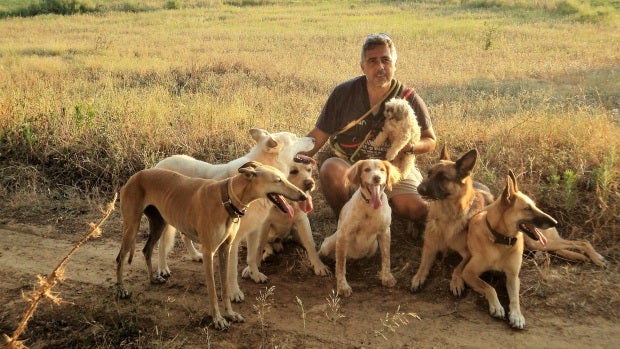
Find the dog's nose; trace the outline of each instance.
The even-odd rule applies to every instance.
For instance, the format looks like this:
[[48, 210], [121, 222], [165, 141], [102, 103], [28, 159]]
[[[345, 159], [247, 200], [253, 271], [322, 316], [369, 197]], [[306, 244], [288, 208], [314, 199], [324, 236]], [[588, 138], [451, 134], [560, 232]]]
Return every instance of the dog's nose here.
[[304, 188], [307, 192], [308, 191], [313, 189], [315, 184], [314, 180], [306, 180], [304, 183]]
[[373, 175], [373, 180], [376, 184], [380, 184], [381, 182], [381, 177], [377, 175], [375, 175], [374, 177]]

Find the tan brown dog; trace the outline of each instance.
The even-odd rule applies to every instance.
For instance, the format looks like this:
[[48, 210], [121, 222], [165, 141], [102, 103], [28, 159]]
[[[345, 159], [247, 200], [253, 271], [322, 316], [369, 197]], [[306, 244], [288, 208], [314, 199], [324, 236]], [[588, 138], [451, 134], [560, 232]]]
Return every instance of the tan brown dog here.
[[[455, 162], [451, 161], [445, 144], [441, 152], [440, 161], [431, 167], [426, 178], [418, 187], [418, 192], [429, 201], [429, 210], [424, 237], [424, 242], [421, 261], [417, 272], [412, 279], [411, 284], [412, 291], [418, 291], [424, 283], [432, 266], [438, 252], [445, 253], [449, 250], [457, 251], [463, 258], [453, 272], [450, 288], [454, 295], [461, 295], [464, 285], [459, 275], [470, 255], [466, 245], [467, 225], [470, 218], [494, 200], [488, 188], [472, 179], [472, 172], [477, 156], [477, 151], [471, 150]], [[603, 267], [606, 262], [603, 256], [597, 253], [588, 241], [574, 241], [561, 238], [556, 228], [553, 227], [543, 232], [547, 239], [547, 244], [544, 246], [528, 236], [524, 236], [525, 246], [528, 250], [550, 251], [572, 260], [590, 260], [597, 265]], [[583, 253], [566, 250], [570, 248], [579, 250]]]
[[487, 192], [475, 189], [472, 173], [477, 157], [477, 151], [472, 149], [455, 162], [450, 160], [450, 155], [445, 145], [442, 149], [439, 162], [431, 167], [426, 178], [418, 185], [418, 191], [425, 199], [429, 200], [429, 210], [425, 229], [421, 261], [417, 272], [411, 280], [411, 291], [418, 291], [424, 283], [439, 252], [446, 254], [450, 249], [458, 252], [462, 258], [461, 262], [454, 270], [450, 286], [452, 293], [459, 296], [465, 287], [460, 276], [462, 269], [469, 258], [469, 252], [467, 248], [467, 226], [469, 219], [493, 200], [492, 196]]
[[344, 297], [348, 297], [352, 294], [352, 290], [346, 279], [346, 258], [358, 259], [373, 256], [380, 247], [382, 263], [380, 277], [383, 286], [392, 287], [397, 283], [390, 270], [390, 239], [391, 210], [384, 189], [389, 188], [400, 179], [400, 174], [397, 168], [387, 161], [372, 159], [370, 160], [360, 160], [355, 163], [347, 170], [346, 175], [347, 180], [358, 188], [341, 210], [336, 232], [324, 240], [319, 251], [320, 255], [333, 257], [335, 253], [336, 267], [337, 294]]
[[[282, 245], [275, 240], [287, 238], [292, 233], [306, 250], [308, 259], [314, 270], [315, 275], [324, 276], [331, 275], [331, 270], [319, 259], [308, 216], [313, 209], [313, 203], [311, 193], [315, 187], [315, 181], [312, 176], [315, 163], [313, 159], [306, 160], [300, 157], [291, 167], [287, 179], [299, 188], [305, 191], [307, 200], [291, 203], [295, 214], [291, 217], [275, 207], [270, 208], [268, 216], [258, 234], [252, 234], [247, 237], [248, 266], [242, 272], [243, 277], [257, 276], [262, 274], [258, 269], [262, 260], [266, 258], [274, 251], [282, 251]], [[254, 280], [260, 282], [265, 280]], [[265, 249], [268, 252], [262, 253]]]
[[[314, 138], [308, 137], [299, 137], [289, 132], [270, 133], [261, 129], [251, 129], [250, 134], [257, 144], [245, 155], [224, 164], [213, 164], [197, 160], [187, 156], [178, 155], [167, 158], [158, 163], [155, 167], [169, 169], [191, 177], [220, 180], [232, 176], [237, 172], [237, 168], [248, 161], [256, 161], [266, 165], [271, 165], [286, 174], [296, 158], [306, 159], [307, 157], [297, 153], [311, 150], [315, 142]], [[240, 244], [249, 237], [248, 246], [258, 246], [258, 233], [268, 215], [269, 210], [272, 206], [268, 200], [264, 199], [249, 208], [233, 242], [228, 268], [231, 300], [238, 302], [244, 301], [244, 294], [239, 286], [238, 277], [238, 254]], [[159, 248], [159, 262], [157, 272], [163, 278], [168, 278], [172, 274], [165, 258], [174, 245], [176, 230], [167, 228], [163, 233]], [[188, 239], [184, 239], [188, 252], [193, 260], [201, 260], [202, 256]], [[268, 278], [257, 270], [257, 275], [250, 275], [255, 282], [264, 281]]]
[[[127, 298], [130, 294], [123, 284], [123, 266], [125, 258], [129, 252], [128, 264], [132, 261], [138, 232], [142, 215], [146, 215], [149, 221], [150, 234], [143, 251], [146, 261], [149, 277], [155, 284], [163, 281], [160, 276], [152, 272], [151, 258], [153, 249], [161, 236], [162, 232], [171, 226], [182, 232], [192, 240], [201, 244], [210, 304], [210, 311], [215, 329], [226, 329], [229, 325], [228, 320], [239, 322], [244, 321], [243, 317], [232, 310], [228, 277], [226, 270], [232, 242], [236, 236], [240, 220], [248, 206], [255, 200], [266, 197], [284, 211], [293, 211], [282, 196], [294, 201], [301, 201], [306, 199], [304, 192], [290, 183], [280, 171], [272, 167], [255, 162], [250, 162], [239, 168], [240, 174], [220, 181], [192, 178], [169, 170], [154, 168], [143, 170], [133, 175], [122, 188], [120, 198], [121, 214], [123, 221], [123, 237], [120, 251], [117, 257], [117, 281], [118, 293], [121, 298]], [[218, 249], [222, 280], [223, 299], [225, 308], [223, 317], [219, 310], [213, 272], [213, 258]]]
[[471, 257], [462, 271], [462, 279], [477, 292], [485, 296], [488, 302], [490, 314], [495, 317], [504, 318], [506, 313], [499, 301], [495, 289], [479, 277], [483, 273], [490, 270], [505, 272], [506, 278], [506, 286], [509, 299], [509, 323], [513, 328], [524, 329], [525, 321], [520, 309], [519, 294], [520, 283], [519, 278], [524, 246], [523, 233], [545, 245], [547, 239], [539, 229], [548, 229], [553, 227], [557, 224], [556, 220], [536, 207], [535, 203], [527, 196], [519, 191], [514, 174], [510, 171], [506, 181], [506, 187], [498, 199], [470, 220], [467, 238], [467, 244]]

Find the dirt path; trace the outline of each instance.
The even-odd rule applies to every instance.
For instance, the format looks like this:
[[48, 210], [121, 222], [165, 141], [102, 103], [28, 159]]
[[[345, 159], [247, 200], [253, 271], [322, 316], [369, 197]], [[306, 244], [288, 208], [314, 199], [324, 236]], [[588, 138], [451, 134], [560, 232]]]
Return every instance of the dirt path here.
[[[201, 265], [187, 260], [180, 245], [175, 249], [170, 259], [173, 276], [165, 286], [148, 285], [139, 241], [134, 263], [128, 267], [127, 284], [134, 293], [132, 301], [116, 301], [113, 290], [115, 267], [114, 259], [118, 251], [118, 239], [111, 237], [115, 222], [103, 232], [105, 237], [86, 243], [72, 258], [66, 270], [67, 280], [56, 290], [67, 303], [59, 306], [42, 305], [32, 321], [25, 336], [31, 348], [51, 348], [61, 346], [58, 338], [40, 335], [49, 332], [72, 333], [81, 332], [102, 347], [101, 342], [113, 343], [116, 336], [122, 336], [121, 325], [130, 320], [139, 331], [133, 347], [152, 347], [157, 345], [169, 347], [195, 348], [209, 346], [216, 348], [446, 348], [450, 347], [467, 348], [615, 348], [620, 341], [620, 326], [613, 316], [592, 313], [585, 315], [566, 309], [555, 309], [556, 295], [523, 297], [522, 304], [528, 327], [522, 331], [511, 330], [505, 322], [491, 318], [487, 313], [485, 301], [471, 290], [460, 300], [451, 296], [447, 288], [449, 268], [436, 268], [434, 278], [426, 289], [418, 294], [411, 294], [406, 288], [414, 269], [405, 259], [398, 259], [393, 263], [399, 284], [393, 289], [382, 288], [377, 280], [378, 260], [359, 261], [350, 263], [348, 278], [354, 292], [351, 298], [339, 300], [340, 312], [334, 312], [327, 302], [335, 279], [315, 276], [302, 263], [294, 244], [289, 244], [285, 253], [266, 263], [263, 269], [270, 279], [267, 284], [258, 285], [246, 280], [240, 281], [247, 300], [234, 308], [246, 317], [246, 323], [234, 324], [228, 332], [204, 331], [208, 321], [203, 304], [207, 301]], [[49, 273], [70, 249], [73, 242], [50, 226], [34, 227], [15, 225], [0, 225], [0, 303], [4, 304], [0, 317], [0, 333], [11, 333], [26, 304], [19, 296], [20, 292], [29, 290], [39, 274]], [[396, 316], [407, 321], [392, 330], [381, 323], [383, 319]], [[263, 303], [258, 299], [273, 285], [273, 293]], [[260, 326], [262, 316], [255, 310], [262, 307], [265, 327]], [[607, 309], [617, 315], [619, 308]], [[120, 333], [113, 333], [108, 327], [116, 328]], [[618, 299], [608, 304], [618, 306]], [[593, 268], [587, 265], [576, 265], [582, 268]], [[406, 313], [416, 313], [418, 319]]]

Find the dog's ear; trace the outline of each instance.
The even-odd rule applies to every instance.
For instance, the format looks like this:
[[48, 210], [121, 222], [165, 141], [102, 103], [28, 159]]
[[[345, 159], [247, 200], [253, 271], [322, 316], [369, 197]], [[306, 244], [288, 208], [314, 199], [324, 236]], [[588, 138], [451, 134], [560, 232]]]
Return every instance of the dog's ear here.
[[401, 173], [399, 169], [387, 160], [384, 160], [383, 163], [385, 165], [387, 173], [387, 182], [386, 187], [389, 191], [390, 190], [392, 189], [392, 185], [401, 180]]
[[257, 143], [263, 138], [270, 135], [269, 134], [267, 131], [257, 128], [251, 128], [249, 131], [249, 132], [251, 136]]
[[447, 143], [444, 143], [444, 144], [441, 150], [440, 155], [440, 160], [450, 160], [450, 154], [447, 148]]
[[348, 182], [348, 183], [352, 184], [356, 187], [359, 187], [361, 183], [360, 174], [362, 161], [358, 161], [355, 163], [348, 169], [347, 170], [345, 174], [345, 178]]
[[511, 178], [513, 186], [515, 192], [518, 192], [519, 190], [516, 177], [513, 171], [509, 169], [508, 176]]
[[257, 175], [256, 168], [249, 166], [251, 167], [242, 167], [237, 170], [247, 178], [245, 179], [251, 179], [251, 178], [256, 176]]
[[240, 173], [244, 173], [244, 171], [251, 170], [249, 169], [254, 170], [263, 165], [259, 162], [255, 161], [251, 161], [242, 165], [238, 170]]
[[460, 178], [463, 178], [469, 176], [473, 170], [477, 159], [478, 153], [476, 149], [472, 149], [465, 154], [457, 160], [455, 164], [459, 174]]
[[506, 185], [502, 194], [501, 201], [502, 204], [507, 205], [511, 205], [515, 199], [515, 195], [518, 190], [516, 186], [516, 183], [513, 172], [509, 170], [509, 174], [506, 178]]

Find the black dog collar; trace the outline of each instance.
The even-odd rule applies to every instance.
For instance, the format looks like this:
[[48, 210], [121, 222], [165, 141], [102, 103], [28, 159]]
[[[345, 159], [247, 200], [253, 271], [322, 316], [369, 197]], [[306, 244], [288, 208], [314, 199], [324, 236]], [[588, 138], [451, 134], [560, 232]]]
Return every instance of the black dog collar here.
[[229, 196], [228, 190], [229, 182], [231, 181], [231, 177], [227, 180], [221, 183], [221, 189], [222, 203], [231, 218], [238, 219], [244, 216], [245, 212], [245, 208], [241, 210], [234, 206]]
[[487, 227], [490, 231], [494, 237], [494, 243], [501, 244], [509, 246], [514, 246], [518, 238], [514, 237], [508, 237], [499, 233], [492, 228], [488, 220], [488, 217], [485, 217], [485, 220]]

